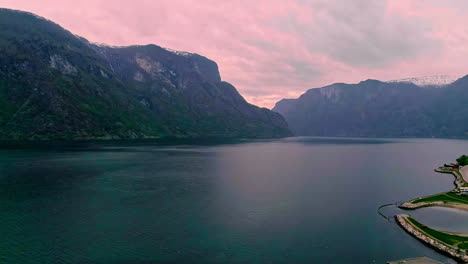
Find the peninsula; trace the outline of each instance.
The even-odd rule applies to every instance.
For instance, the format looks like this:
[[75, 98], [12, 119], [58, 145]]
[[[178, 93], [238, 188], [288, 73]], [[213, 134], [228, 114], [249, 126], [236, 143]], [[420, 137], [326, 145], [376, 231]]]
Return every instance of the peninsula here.
[[[441, 173], [449, 173], [454, 175], [455, 179], [454, 183], [455, 187], [452, 191], [428, 196], [415, 199], [402, 204], [400, 208], [409, 210], [413, 210], [419, 208], [433, 206], [448, 207], [468, 211], [468, 156], [463, 155], [454, 163], [450, 163], [436, 169], [435, 171]], [[456, 259], [464, 263], [468, 263], [468, 234], [456, 234], [435, 230], [426, 226], [407, 215], [400, 214], [395, 217], [399, 225], [406, 231], [415, 237], [439, 251]]]

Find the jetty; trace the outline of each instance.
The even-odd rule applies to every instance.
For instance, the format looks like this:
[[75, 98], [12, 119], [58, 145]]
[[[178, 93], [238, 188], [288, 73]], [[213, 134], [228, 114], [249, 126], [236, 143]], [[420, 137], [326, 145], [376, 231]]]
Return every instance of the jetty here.
[[[412, 218], [409, 215], [401, 214], [395, 216], [396, 222], [407, 232], [424, 243], [442, 253], [453, 258], [462, 263], [468, 263], [468, 236], [464, 234], [458, 234], [439, 231], [430, 228]], [[437, 206], [444, 207], [449, 207], [458, 209], [468, 211], [468, 156], [461, 156], [456, 163], [450, 163], [436, 169], [435, 171], [441, 173], [451, 173], [455, 178], [454, 184], [455, 188], [451, 191], [414, 199], [408, 202], [403, 203], [399, 207], [403, 209], [412, 210], [423, 207]], [[414, 262], [416, 259], [412, 259], [413, 262], [388, 262], [391, 263], [435, 263], [433, 262]]]
[[407, 232], [413, 236], [417, 238], [438, 251], [447, 255], [463, 263], [468, 263], [468, 254], [467, 250], [461, 249], [454, 245], [449, 244], [429, 234], [425, 231], [421, 229], [421, 227], [416, 225], [414, 219], [413, 222], [409, 215], [400, 214], [395, 217], [399, 225]]

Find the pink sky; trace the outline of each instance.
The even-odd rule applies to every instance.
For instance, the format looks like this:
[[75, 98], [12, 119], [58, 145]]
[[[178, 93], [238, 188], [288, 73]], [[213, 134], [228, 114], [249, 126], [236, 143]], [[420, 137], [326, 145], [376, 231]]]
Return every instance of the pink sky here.
[[222, 0], [79, 0], [0, 0], [0, 7], [30, 11], [54, 21], [69, 30], [92, 41], [113, 45], [154, 44], [174, 49], [198, 53], [217, 62], [223, 79], [233, 84], [250, 103], [270, 108], [281, 98], [294, 98], [311, 88], [319, 87], [336, 82], [352, 83], [371, 78], [385, 80], [442, 74], [468, 75], [468, 0], [462, 0], [309, 0]]

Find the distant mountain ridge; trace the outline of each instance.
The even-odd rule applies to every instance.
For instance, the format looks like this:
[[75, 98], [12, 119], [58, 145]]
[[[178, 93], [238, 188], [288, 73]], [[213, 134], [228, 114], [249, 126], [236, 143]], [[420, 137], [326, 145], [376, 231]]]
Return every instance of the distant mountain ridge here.
[[340, 136], [373, 137], [433, 137], [456, 138], [468, 138], [468, 124], [465, 119], [468, 114], [468, 75], [451, 83], [440, 86], [432, 86], [422, 87], [410, 82], [384, 82], [376, 80], [368, 80], [355, 84], [338, 83], [320, 88], [311, 89], [296, 99], [284, 99], [278, 102], [273, 109], [285, 117], [293, 133], [302, 136]]
[[80, 139], [178, 137], [280, 137], [292, 135], [282, 116], [265, 108], [260, 108], [246, 102], [232, 85], [221, 80], [217, 63], [197, 54], [175, 51], [152, 45], [121, 47], [94, 44], [65, 30], [57, 24], [33, 14], [9, 9], [0, 9], [0, 139]]

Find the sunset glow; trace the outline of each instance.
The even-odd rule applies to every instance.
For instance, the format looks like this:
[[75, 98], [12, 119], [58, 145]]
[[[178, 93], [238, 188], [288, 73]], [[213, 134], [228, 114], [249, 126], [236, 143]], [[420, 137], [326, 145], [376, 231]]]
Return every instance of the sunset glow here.
[[250, 103], [270, 108], [280, 99], [296, 97], [308, 89], [322, 86], [336, 82], [358, 82], [369, 78], [387, 80], [441, 74], [465, 75], [467, 71], [468, 48], [466, 44], [468, 37], [468, 2], [464, 0], [439, 1], [435, 0], [422, 1], [412, 0], [386, 1], [363, 0], [353, 1], [323, 0], [308, 1], [304, 0], [281, 1], [273, 0], [243, 1], [186, 0], [164, 1], [134, 0], [84, 0], [80, 1], [58, 0], [2, 0], [0, 6], [32, 12], [56, 22], [65, 28], [92, 41], [111, 45], [154, 44], [174, 49], [198, 53], [217, 62], [223, 79], [233, 84]]

